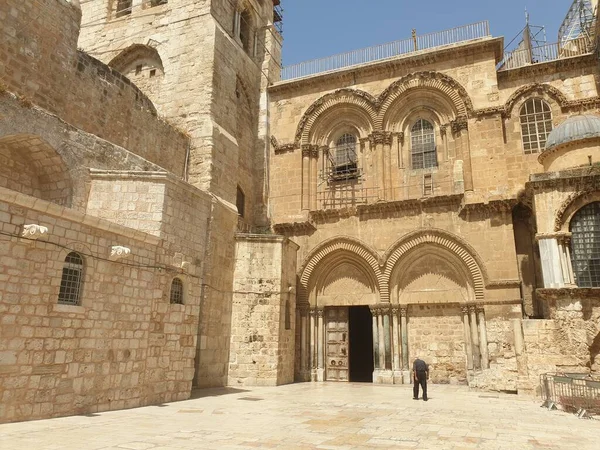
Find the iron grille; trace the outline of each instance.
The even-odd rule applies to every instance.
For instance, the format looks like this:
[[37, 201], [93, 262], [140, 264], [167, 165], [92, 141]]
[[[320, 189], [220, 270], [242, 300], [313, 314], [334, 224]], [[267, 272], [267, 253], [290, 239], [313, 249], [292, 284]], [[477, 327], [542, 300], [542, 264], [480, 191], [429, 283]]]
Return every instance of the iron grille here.
[[411, 129], [411, 141], [412, 169], [420, 169], [433, 167], [437, 167], [437, 158], [435, 141], [434, 128], [431, 123], [420, 118], [413, 126]]
[[544, 150], [546, 143], [547, 137], [552, 130], [552, 122], [551, 111], [548, 105], [540, 99], [530, 99], [522, 107], [520, 113], [520, 119], [522, 131], [522, 137], [525, 154], [537, 153]]
[[572, 239], [571, 243], [572, 247], [572, 263], [576, 282], [578, 287], [600, 287], [600, 202], [595, 202], [587, 205], [578, 211], [573, 218], [571, 224]]
[[67, 255], [63, 268], [58, 300], [58, 304], [76, 305], [80, 305], [80, 296], [83, 278], [83, 259], [77, 252], [72, 252]]
[[170, 298], [170, 304], [183, 304], [183, 285], [182, 281], [178, 278], [174, 278], [171, 285]]

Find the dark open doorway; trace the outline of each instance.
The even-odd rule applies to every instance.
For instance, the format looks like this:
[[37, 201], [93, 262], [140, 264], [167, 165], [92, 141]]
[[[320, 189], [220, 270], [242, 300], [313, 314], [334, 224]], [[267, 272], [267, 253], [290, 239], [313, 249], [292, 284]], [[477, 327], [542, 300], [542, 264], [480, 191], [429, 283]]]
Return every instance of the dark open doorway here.
[[354, 306], [349, 308], [349, 341], [350, 345], [349, 352], [349, 365], [350, 371], [349, 376], [349, 380], [353, 382], [372, 382], [374, 369], [373, 350], [372, 317], [370, 310], [368, 306]]

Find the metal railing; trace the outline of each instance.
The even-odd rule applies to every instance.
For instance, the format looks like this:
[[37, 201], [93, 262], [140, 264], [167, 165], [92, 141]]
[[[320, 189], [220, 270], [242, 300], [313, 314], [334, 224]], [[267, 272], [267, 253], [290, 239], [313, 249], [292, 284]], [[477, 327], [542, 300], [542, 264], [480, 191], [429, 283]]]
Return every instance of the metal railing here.
[[585, 374], [566, 374], [562, 375], [554, 374], [542, 374], [541, 379], [542, 394], [544, 401], [543, 406], [552, 409], [560, 405], [564, 411], [575, 413], [580, 417], [587, 417], [593, 415], [600, 415], [600, 380], [593, 379]]
[[425, 34], [418, 37], [413, 30], [413, 37], [366, 48], [287, 66], [282, 69], [281, 80], [289, 80], [304, 77], [320, 73], [327, 72], [362, 64], [386, 59], [415, 52], [477, 39], [490, 37], [489, 25], [488, 20], [439, 32]]
[[569, 41], [562, 45], [558, 43], [547, 44], [529, 49], [520, 49], [506, 53], [504, 58], [498, 66], [498, 70], [507, 70], [514, 69], [534, 64], [555, 61], [560, 59], [588, 54], [593, 52], [593, 45], [591, 40], [587, 37], [581, 37]]

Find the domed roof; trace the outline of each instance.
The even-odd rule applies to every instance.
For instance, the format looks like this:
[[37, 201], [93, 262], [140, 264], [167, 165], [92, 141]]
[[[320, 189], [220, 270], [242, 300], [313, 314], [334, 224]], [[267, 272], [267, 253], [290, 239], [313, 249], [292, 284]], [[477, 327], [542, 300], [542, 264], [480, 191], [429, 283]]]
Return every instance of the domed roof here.
[[600, 137], [600, 117], [592, 115], [577, 115], [568, 118], [551, 132], [547, 138], [545, 149], [548, 150], [559, 145], [595, 137]]

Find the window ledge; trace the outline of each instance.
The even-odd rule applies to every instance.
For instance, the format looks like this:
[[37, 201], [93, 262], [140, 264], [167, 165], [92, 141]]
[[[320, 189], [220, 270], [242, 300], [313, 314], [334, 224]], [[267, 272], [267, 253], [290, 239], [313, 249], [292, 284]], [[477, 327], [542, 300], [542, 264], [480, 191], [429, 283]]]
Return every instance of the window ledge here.
[[87, 309], [83, 306], [79, 306], [62, 304], [54, 304], [52, 308], [53, 312], [65, 313], [84, 314], [86, 310]]

